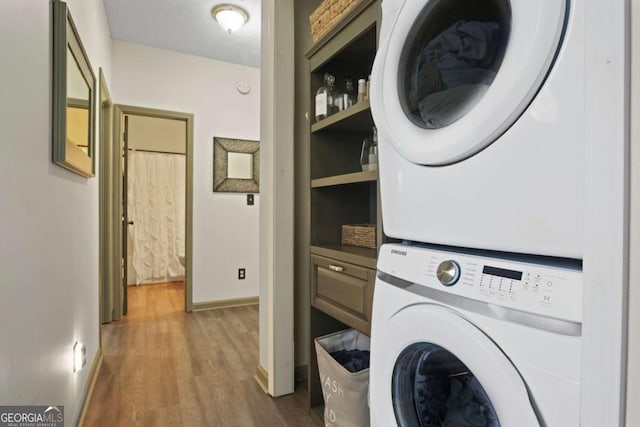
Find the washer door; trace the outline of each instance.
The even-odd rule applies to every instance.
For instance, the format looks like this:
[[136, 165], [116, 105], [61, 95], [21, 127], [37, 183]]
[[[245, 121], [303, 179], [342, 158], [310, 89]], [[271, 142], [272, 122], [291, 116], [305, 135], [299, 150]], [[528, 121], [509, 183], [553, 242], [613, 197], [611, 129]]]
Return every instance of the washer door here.
[[372, 387], [372, 393], [378, 393], [376, 401], [383, 404], [379, 414], [383, 414], [380, 425], [392, 425], [394, 420], [386, 417], [395, 416], [395, 421], [399, 427], [417, 427], [474, 425], [491, 427], [508, 426], [528, 427], [541, 425], [530, 402], [527, 390], [518, 372], [498, 347], [481, 331], [464, 318], [449, 309], [434, 304], [419, 304], [403, 309], [391, 317], [383, 327], [373, 333], [373, 339], [384, 344], [377, 354], [372, 353], [371, 376], [378, 384]]
[[394, 22], [386, 24], [373, 69], [371, 102], [374, 119], [382, 135], [403, 157], [414, 163], [433, 166], [450, 164], [472, 156], [493, 142], [513, 124], [531, 102], [548, 74], [559, 47], [565, 24], [566, 0], [425, 0], [419, 1], [405, 1], [395, 16], [382, 16]]

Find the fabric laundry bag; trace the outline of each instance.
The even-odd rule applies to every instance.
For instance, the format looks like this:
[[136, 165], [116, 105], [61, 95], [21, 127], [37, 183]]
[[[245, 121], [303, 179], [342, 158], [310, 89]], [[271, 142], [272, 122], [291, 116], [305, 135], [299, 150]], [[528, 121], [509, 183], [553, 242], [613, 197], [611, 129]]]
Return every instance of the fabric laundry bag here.
[[[325, 404], [324, 415], [325, 427], [369, 427], [369, 417], [368, 395], [369, 379], [369, 360], [370, 338], [354, 329], [350, 329], [316, 338], [315, 342], [320, 380]], [[335, 357], [341, 358], [342, 365]], [[360, 369], [363, 365], [366, 369]], [[351, 373], [349, 369], [356, 371]]]

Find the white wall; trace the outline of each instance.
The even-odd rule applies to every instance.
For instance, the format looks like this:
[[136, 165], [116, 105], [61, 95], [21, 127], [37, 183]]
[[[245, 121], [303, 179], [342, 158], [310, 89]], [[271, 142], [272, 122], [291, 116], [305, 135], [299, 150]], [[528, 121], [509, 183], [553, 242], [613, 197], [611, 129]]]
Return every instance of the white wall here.
[[128, 130], [129, 134], [128, 143], [128, 148], [142, 150], [186, 154], [186, 122], [182, 120], [169, 119], [136, 115], [129, 115], [128, 124]]
[[[205, 302], [254, 296], [258, 295], [258, 240], [259, 196], [254, 206], [246, 206], [246, 195], [229, 193], [213, 193], [213, 136], [258, 140], [260, 135], [260, 69], [253, 68], [121, 41], [113, 40], [113, 75], [111, 91], [115, 103], [135, 106], [194, 113], [194, 173], [193, 242], [193, 303]], [[253, 89], [249, 95], [240, 95], [234, 85], [240, 80], [248, 82]], [[237, 270], [242, 267], [246, 268], [246, 281], [237, 280]]]
[[[0, 104], [0, 127], [3, 133], [0, 148], [0, 339], [0, 403], [5, 404], [56, 404], [65, 406], [66, 425], [72, 425], [77, 418], [86, 392], [88, 374], [99, 345], [98, 290], [98, 178], [84, 179], [51, 163], [51, 2], [39, 0], [4, 1], [0, 2], [0, 50], [3, 56], [0, 78], [3, 100]], [[68, 0], [68, 5], [98, 78], [98, 67], [103, 66], [108, 83], [111, 72], [111, 41], [102, 0]], [[77, 339], [87, 345], [87, 366], [75, 375], [72, 371], [72, 346]]]
[[294, 392], [294, 298], [293, 285], [294, 263], [294, 132], [294, 61], [293, 0], [267, 0], [262, 3], [262, 28], [261, 51], [262, 82], [261, 101], [261, 137], [265, 144], [261, 154], [261, 178], [264, 191], [263, 205], [260, 221], [260, 365], [268, 372], [268, 392], [275, 397]]
[[[627, 368], [626, 425], [630, 427], [640, 425], [640, 396], [640, 263], [636, 260], [640, 260], [640, 126], [637, 120], [631, 120], [631, 156], [630, 213], [629, 218], [630, 222], [629, 285], [628, 345]], [[640, 44], [631, 42], [631, 117], [639, 117], [640, 113]], [[632, 0], [631, 40], [640, 40], [640, 0]]]

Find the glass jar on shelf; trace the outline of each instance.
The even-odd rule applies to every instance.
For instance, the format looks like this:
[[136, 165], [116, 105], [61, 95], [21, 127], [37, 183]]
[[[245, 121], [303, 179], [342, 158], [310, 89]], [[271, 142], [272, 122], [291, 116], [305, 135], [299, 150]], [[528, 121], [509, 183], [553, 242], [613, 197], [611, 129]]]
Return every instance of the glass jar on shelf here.
[[362, 170], [367, 171], [377, 170], [378, 164], [378, 157], [377, 134], [377, 130], [374, 126], [373, 131], [373, 138], [364, 138], [362, 146], [360, 159]]

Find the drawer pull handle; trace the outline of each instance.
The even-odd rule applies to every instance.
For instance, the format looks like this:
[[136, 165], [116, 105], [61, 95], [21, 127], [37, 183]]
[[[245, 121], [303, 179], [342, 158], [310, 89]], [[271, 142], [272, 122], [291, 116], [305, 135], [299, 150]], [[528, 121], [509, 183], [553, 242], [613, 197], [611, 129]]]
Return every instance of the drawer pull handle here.
[[333, 265], [329, 265], [329, 269], [336, 272], [342, 272], [344, 271], [344, 267]]

